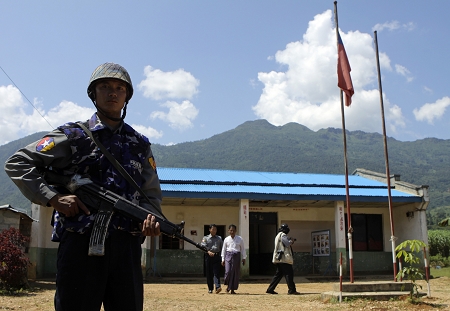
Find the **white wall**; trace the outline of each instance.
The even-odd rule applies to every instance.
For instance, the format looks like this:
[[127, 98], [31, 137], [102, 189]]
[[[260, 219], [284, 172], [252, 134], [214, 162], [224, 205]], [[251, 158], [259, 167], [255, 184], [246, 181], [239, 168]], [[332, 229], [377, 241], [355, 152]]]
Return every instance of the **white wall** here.
[[[422, 240], [426, 244], [428, 244], [428, 240], [426, 220], [426, 214], [425, 210], [420, 211], [416, 210], [417, 205], [409, 205], [400, 207], [394, 209], [394, 227], [395, 235], [398, 239], [395, 244], [397, 245], [406, 240], [410, 240], [415, 239]], [[414, 217], [407, 217], [407, 212], [413, 212]]]
[[[230, 224], [235, 224], [237, 227], [237, 234], [240, 235], [239, 220], [239, 206], [232, 207], [226, 206], [225, 207], [219, 206], [169, 206], [163, 205], [163, 214], [168, 218], [168, 220], [174, 223], [179, 223], [184, 220], [185, 224], [184, 235], [195, 242], [200, 244], [203, 237], [204, 226], [213, 223], [219, 226], [224, 225], [227, 229]], [[189, 250], [196, 250], [195, 246], [185, 242], [184, 245], [184, 249]], [[190, 235], [191, 231], [196, 231], [198, 235]]]
[[38, 220], [32, 223], [32, 232], [31, 236], [30, 247], [43, 248], [57, 248], [59, 244], [51, 241], [52, 230], [51, 221], [52, 217], [53, 209], [49, 207], [40, 206], [32, 203], [31, 210], [33, 219]]

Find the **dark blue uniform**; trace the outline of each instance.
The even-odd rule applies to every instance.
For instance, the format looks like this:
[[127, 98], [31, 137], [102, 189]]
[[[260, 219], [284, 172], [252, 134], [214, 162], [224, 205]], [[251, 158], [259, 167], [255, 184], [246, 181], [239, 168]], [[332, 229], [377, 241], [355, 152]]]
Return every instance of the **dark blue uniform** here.
[[[89, 240], [95, 214], [86, 215], [82, 212], [74, 217], [67, 217], [55, 211], [53, 219], [54, 228], [51, 240], [61, 242], [58, 249], [55, 303], [56, 310], [100, 310], [102, 302], [106, 310], [143, 310], [143, 277], [141, 269], [141, 253], [142, 233], [137, 222], [115, 213], [109, 224], [104, 256], [88, 256]], [[69, 123], [48, 134], [41, 140], [19, 150], [6, 161], [5, 170], [12, 180], [29, 200], [45, 208], [51, 198], [58, 194], [57, 190], [46, 182], [42, 175], [42, 170], [51, 168], [57, 173], [66, 175], [77, 174], [88, 174], [95, 183], [143, 207], [148, 203], [143, 202], [139, 194], [121, 175], [99, 150], [92, 141], [76, 123]], [[137, 132], [126, 123], [122, 123], [118, 129], [111, 130], [94, 114], [88, 122], [88, 126], [93, 133], [132, 177], [145, 193], [159, 207], [161, 200], [161, 191], [155, 163], [148, 139]]]

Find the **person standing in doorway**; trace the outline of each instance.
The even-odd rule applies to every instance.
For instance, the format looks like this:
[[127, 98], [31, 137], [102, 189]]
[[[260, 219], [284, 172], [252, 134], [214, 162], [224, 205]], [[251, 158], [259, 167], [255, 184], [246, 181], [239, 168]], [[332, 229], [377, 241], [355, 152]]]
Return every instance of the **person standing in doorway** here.
[[297, 292], [294, 281], [293, 268], [293, 253], [291, 245], [295, 242], [296, 239], [292, 239], [286, 235], [290, 232], [290, 230], [287, 224], [282, 224], [278, 231], [279, 231], [275, 239], [275, 246], [273, 254], [273, 262], [276, 266], [276, 272], [266, 292], [266, 293], [271, 294], [276, 294], [275, 289], [283, 276], [285, 277], [288, 288], [288, 295], [298, 295], [301, 293]]
[[210, 234], [203, 237], [201, 245], [206, 247], [208, 251], [205, 255], [205, 260], [206, 274], [208, 289], [208, 293], [212, 293], [215, 285], [215, 293], [217, 294], [221, 292], [220, 275], [221, 253], [223, 242], [221, 236], [216, 235], [217, 231], [217, 228], [215, 224], [211, 224], [209, 227]]
[[246, 252], [244, 246], [244, 242], [242, 238], [238, 235], [236, 235], [236, 227], [234, 224], [230, 224], [228, 232], [229, 232], [229, 236], [224, 240], [221, 257], [222, 257], [222, 266], [225, 266], [224, 284], [227, 285], [227, 292], [230, 292], [232, 294], [236, 294], [235, 292], [238, 288], [239, 284], [240, 270], [240, 266], [241, 258], [242, 256], [242, 264], [245, 265], [246, 257]]

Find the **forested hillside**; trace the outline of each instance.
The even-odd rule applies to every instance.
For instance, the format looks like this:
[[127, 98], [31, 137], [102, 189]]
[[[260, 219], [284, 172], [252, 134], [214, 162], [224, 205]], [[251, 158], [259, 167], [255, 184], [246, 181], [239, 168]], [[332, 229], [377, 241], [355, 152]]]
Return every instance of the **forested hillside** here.
[[6, 174], [3, 168], [5, 161], [16, 151], [22, 147], [41, 138], [46, 132], [39, 132], [41, 133], [36, 133], [15, 141], [9, 143], [0, 147], [0, 163], [2, 163], [0, 171], [0, 205], [6, 205], [8, 204], [15, 208], [25, 210], [30, 213], [31, 208], [30, 203], [21, 193]]
[[[158, 167], [183, 167], [240, 170], [344, 174], [344, 164], [342, 130], [330, 128], [315, 132], [297, 123], [290, 123], [283, 126], [274, 126], [264, 120], [246, 122], [236, 128], [203, 140], [183, 143], [171, 146], [165, 146], [157, 144], [152, 145]], [[450, 140], [430, 138], [409, 142], [402, 142], [388, 137], [390, 173], [401, 175], [401, 180], [418, 185], [429, 185], [431, 202], [429, 208], [432, 222], [450, 212], [450, 151]], [[349, 174], [357, 168], [362, 168], [385, 173], [385, 163], [383, 139], [381, 134], [355, 131], [347, 133], [347, 153]], [[2, 170], [0, 174], [1, 185], [0, 190], [1, 195], [0, 205], [9, 204], [17, 208], [29, 209], [29, 202], [25, 200]], [[0, 147], [0, 160], [4, 160], [20, 147], [38, 139], [44, 133], [38, 133]]]

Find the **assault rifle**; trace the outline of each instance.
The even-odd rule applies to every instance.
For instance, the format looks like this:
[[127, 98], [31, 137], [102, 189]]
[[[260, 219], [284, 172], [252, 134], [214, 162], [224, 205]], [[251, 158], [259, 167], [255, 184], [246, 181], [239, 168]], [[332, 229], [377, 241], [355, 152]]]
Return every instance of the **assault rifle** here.
[[148, 202], [151, 206], [149, 210], [125, 199], [111, 191], [107, 190], [96, 184], [88, 178], [83, 178], [79, 175], [65, 176], [58, 175], [51, 171], [46, 171], [43, 178], [50, 184], [62, 186], [78, 197], [88, 208], [93, 209], [97, 211], [95, 218], [90, 240], [89, 251], [89, 255], [100, 256], [104, 256], [104, 243], [109, 223], [113, 214], [117, 212], [138, 222], [141, 223], [147, 218], [148, 214], [152, 214], [159, 223], [161, 232], [166, 235], [181, 239], [193, 245], [204, 252], [208, 251], [204, 246], [186, 237], [182, 233], [184, 222], [179, 225], [172, 223], [165, 218], [160, 211], [159, 207], [152, 202]]

